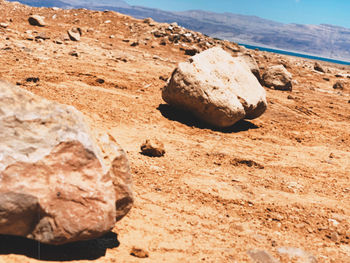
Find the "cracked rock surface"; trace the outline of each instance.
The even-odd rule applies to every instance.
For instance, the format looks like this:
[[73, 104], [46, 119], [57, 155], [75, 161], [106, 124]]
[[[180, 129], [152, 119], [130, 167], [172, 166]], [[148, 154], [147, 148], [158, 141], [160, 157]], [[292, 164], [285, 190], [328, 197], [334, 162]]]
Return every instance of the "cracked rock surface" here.
[[108, 147], [113, 150], [111, 162], [104, 161], [101, 149], [97, 146], [81, 113], [71, 106], [67, 106], [46, 100], [27, 91], [0, 81], [0, 220], [0, 234], [15, 235], [31, 238], [47, 244], [60, 244], [98, 237], [112, 229], [117, 219], [121, 218], [129, 211], [132, 202], [131, 181], [127, 160], [124, 152], [113, 142], [107, 137], [104, 141], [104, 148]]

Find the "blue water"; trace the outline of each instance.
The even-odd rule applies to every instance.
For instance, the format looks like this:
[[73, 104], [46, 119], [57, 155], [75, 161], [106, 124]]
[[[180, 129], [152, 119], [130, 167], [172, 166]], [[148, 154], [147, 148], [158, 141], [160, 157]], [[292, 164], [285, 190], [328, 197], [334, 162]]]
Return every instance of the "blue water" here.
[[350, 65], [350, 62], [332, 59], [315, 56], [309, 55], [293, 52], [286, 51], [277, 49], [268, 48], [257, 46], [250, 45], [238, 43], [241, 45], [249, 49], [258, 49], [261, 51], [265, 51], [279, 54], [288, 55], [292, 56], [305, 58], [310, 59], [324, 61], [339, 64], [346, 65]]

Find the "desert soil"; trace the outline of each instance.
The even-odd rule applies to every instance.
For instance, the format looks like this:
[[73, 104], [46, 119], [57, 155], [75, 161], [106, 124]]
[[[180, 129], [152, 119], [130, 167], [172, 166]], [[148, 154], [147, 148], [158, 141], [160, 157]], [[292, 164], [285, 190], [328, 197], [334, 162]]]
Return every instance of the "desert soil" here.
[[[314, 61], [251, 50], [262, 71], [269, 65], [284, 64], [293, 75], [294, 83], [292, 93], [267, 89], [268, 111], [260, 119], [239, 122], [231, 128], [222, 130], [209, 127], [188, 114], [169, 107], [161, 98], [161, 90], [178, 63], [189, 58], [179, 46], [169, 42], [164, 45], [150, 33], [154, 28], [139, 20], [113, 12], [102, 12], [83, 10], [60, 10], [27, 7], [19, 4], [0, 1], [0, 21], [10, 24], [7, 28], [0, 28], [0, 78], [48, 99], [75, 106], [88, 117], [93, 128], [109, 132], [127, 152], [133, 174], [135, 203], [130, 213], [117, 224], [111, 233], [100, 239], [84, 243], [53, 247], [38, 244], [33, 241], [0, 236], [0, 262], [41, 262], [54, 261], [81, 262], [253, 262], [246, 251], [253, 249], [264, 250], [280, 262], [308, 262], [297, 258], [292, 259], [278, 252], [281, 247], [300, 248], [314, 257], [312, 262], [350, 262], [350, 79], [335, 74], [350, 74], [350, 67], [321, 63], [329, 71], [320, 73], [313, 70]], [[164, 143], [166, 151], [164, 157], [152, 158], [140, 154], [140, 146], [147, 138], [156, 138]], [[80, 41], [59, 41], [69, 28], [81, 27], [83, 33]], [[45, 16], [46, 27], [32, 27], [27, 20], [31, 13]], [[148, 258], [139, 258], [129, 254], [134, 246], [148, 252]], [[345, 90], [334, 90], [332, 86], [338, 79], [349, 83]], [[29, 34], [44, 35], [50, 39], [35, 41], [27, 40]], [[69, 55], [74, 50], [78, 56]], [[139, 45], [131, 46], [138, 39]], [[39, 78], [36, 82], [27, 78]]]

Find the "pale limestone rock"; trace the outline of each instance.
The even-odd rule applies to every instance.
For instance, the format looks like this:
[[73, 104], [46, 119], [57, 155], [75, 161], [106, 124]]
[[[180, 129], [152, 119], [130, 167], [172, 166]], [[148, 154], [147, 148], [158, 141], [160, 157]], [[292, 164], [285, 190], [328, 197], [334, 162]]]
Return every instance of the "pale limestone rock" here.
[[273, 88], [277, 90], [286, 90], [291, 91], [292, 89], [292, 74], [286, 70], [286, 68], [282, 65], [273, 65], [275, 66], [270, 66], [264, 73], [262, 78], [265, 86]]
[[82, 33], [80, 28], [77, 28], [75, 27], [67, 31], [68, 35], [70, 39], [70, 40], [75, 41], [80, 41], [81, 35]]
[[241, 58], [235, 58], [221, 48], [217, 47], [207, 50], [197, 55], [190, 58], [190, 62], [180, 63], [173, 73], [167, 85], [162, 92], [162, 96], [165, 101], [171, 105], [190, 111], [199, 118], [212, 125], [219, 127], [228, 127], [245, 118], [249, 119], [253, 119], [258, 117], [264, 113], [267, 107], [266, 96], [266, 92], [251, 72], [247, 64], [243, 62]]
[[111, 230], [114, 226], [115, 222], [121, 218], [130, 210], [133, 200], [131, 189], [131, 177], [126, 156], [119, 146], [107, 135], [99, 139], [103, 151], [97, 146], [90, 132], [83, 115], [72, 106], [67, 106], [46, 100], [18, 87], [0, 81], [0, 230], [0, 234], [18, 235], [34, 239], [44, 243], [53, 244], [59, 244], [98, 237]]
[[258, 80], [260, 83], [261, 79], [260, 73], [259, 68], [259, 67], [256, 61], [252, 55], [247, 53], [243, 53], [238, 56], [243, 59], [243, 61], [247, 64], [251, 71], [255, 76]]

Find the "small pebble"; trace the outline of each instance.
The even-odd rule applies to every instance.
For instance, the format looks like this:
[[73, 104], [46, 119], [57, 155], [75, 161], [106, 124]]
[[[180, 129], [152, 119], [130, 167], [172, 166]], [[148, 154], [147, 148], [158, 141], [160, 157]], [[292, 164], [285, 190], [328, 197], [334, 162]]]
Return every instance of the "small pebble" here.
[[133, 247], [130, 252], [130, 256], [131, 255], [138, 258], [147, 258], [149, 257], [149, 253], [143, 249], [141, 248], [139, 248]]

